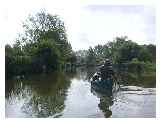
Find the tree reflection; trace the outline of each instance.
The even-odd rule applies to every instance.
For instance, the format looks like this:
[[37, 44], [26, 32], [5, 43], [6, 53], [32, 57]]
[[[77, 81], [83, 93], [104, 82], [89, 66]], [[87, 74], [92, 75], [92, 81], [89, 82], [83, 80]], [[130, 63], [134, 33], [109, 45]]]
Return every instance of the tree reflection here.
[[103, 112], [105, 117], [107, 118], [111, 116], [112, 115], [112, 111], [110, 110], [110, 106], [114, 105], [113, 104], [113, 96], [112, 91], [111, 91], [107, 89], [106, 88], [105, 92], [101, 92], [95, 89], [94, 88], [91, 84], [91, 92], [99, 98], [100, 98], [100, 103], [98, 105], [99, 109], [103, 111], [101, 112]]
[[76, 78], [80, 80], [85, 80], [83, 81], [88, 80], [93, 76], [93, 75], [96, 71], [97, 67], [93, 66], [94, 67], [81, 67], [77, 68], [77, 74]]
[[11, 95], [6, 96], [6, 99], [9, 99], [13, 102], [17, 95], [19, 101], [17, 102], [19, 103], [23, 101], [25, 101], [24, 102], [21, 107], [21, 110], [24, 114], [25, 112], [26, 117], [58, 117], [62, 115], [60, 114], [63, 110], [65, 106], [64, 103], [66, 96], [66, 92], [70, 85], [70, 77], [69, 77], [63, 73], [57, 72], [52, 73], [47, 75], [42, 75], [34, 76], [26, 80], [25, 80], [18, 82], [13, 82], [15, 83], [12, 89], [10, 92]]

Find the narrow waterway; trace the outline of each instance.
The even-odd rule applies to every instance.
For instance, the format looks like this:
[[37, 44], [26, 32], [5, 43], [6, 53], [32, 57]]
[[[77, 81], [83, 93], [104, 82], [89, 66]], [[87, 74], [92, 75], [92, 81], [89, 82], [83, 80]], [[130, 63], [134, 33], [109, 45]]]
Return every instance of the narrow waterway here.
[[45, 75], [44, 74], [27, 78], [22, 80], [14, 80], [6, 81], [6, 90], [5, 107], [5, 111], [6, 117], [66, 117], [75, 117], [73, 118], [82, 117], [84, 118], [105, 117], [156, 117], [156, 89], [150, 87], [146, 88], [142, 86], [125, 85], [121, 84], [118, 91], [113, 92], [112, 97], [111, 95], [103, 94], [97, 92], [92, 89], [89, 79], [95, 71], [92, 67], [87, 69], [81, 68], [76, 70], [78, 72], [70, 73], [56, 72]]

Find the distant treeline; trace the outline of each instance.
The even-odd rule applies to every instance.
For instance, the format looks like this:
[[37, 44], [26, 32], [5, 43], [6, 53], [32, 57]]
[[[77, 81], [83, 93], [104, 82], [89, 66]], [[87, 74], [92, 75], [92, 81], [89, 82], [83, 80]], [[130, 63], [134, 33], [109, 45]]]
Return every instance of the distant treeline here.
[[24, 32], [17, 38], [15, 42], [12, 46], [7, 44], [5, 47], [5, 75], [7, 80], [7, 78], [11, 78], [14, 76], [20, 75], [24, 75], [34, 73], [51, 72], [51, 71], [58, 70], [63, 67], [66, 62], [71, 62], [69, 63], [75, 62], [76, 58], [71, 46], [72, 45], [68, 42], [65, 28], [64, 23], [57, 15], [54, 16], [44, 11], [42, 11], [35, 14], [37, 15], [29, 16], [27, 19], [23, 24]]
[[143, 84], [145, 84], [145, 87], [155, 87], [156, 82], [156, 46], [152, 44], [146, 45], [140, 45], [135, 42], [134, 42], [126, 37], [118, 37], [111, 41], [108, 42], [104, 45], [98, 45], [94, 47], [90, 47], [88, 50], [80, 50], [76, 52], [77, 61], [77, 65], [80, 66], [86, 66], [88, 67], [93, 66], [97, 66], [102, 65], [105, 59], [109, 58], [113, 63], [114, 70], [119, 82], [122, 82], [128, 84], [129, 82], [133, 84], [133, 85], [138, 84], [138, 85]]
[[129, 41], [127, 37], [116, 37], [115, 40], [107, 42], [105, 45], [98, 45], [94, 47], [91, 47], [87, 50], [80, 50], [76, 52], [77, 60], [79, 64], [91, 65], [95, 65], [102, 64], [105, 59], [107, 58], [111, 59], [114, 64], [120, 64], [134, 62], [146, 62], [155, 63], [156, 61], [156, 46], [152, 44], [146, 45], [139, 45], [131, 40], [130, 39]]

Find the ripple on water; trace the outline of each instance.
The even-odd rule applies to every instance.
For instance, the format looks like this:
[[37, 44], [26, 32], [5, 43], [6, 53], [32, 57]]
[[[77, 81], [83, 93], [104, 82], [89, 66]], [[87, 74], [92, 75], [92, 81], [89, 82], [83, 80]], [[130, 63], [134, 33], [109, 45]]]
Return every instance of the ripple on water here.
[[122, 86], [120, 91], [117, 93], [116, 98], [114, 102], [114, 104], [111, 108], [112, 112], [112, 117], [150, 117], [148, 118], [156, 117], [156, 95], [155, 97], [156, 89], [154, 88], [145, 88], [134, 86]]

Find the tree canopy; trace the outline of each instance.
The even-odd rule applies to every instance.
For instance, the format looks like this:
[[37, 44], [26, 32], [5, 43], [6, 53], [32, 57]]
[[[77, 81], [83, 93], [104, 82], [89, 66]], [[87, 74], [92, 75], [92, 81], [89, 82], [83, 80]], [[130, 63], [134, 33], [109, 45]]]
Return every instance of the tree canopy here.
[[[81, 52], [77, 52], [77, 55], [82, 54], [83, 54], [83, 52], [87, 52], [84, 59], [84, 56], [82, 56], [83, 60], [87, 61], [86, 62], [86, 64], [93, 62], [93, 60], [97, 61], [94, 63], [99, 64], [107, 58], [111, 59], [113, 62], [113, 63], [117, 64], [128, 63], [135, 59], [139, 60], [137, 61], [148, 62], [155, 63], [156, 59], [156, 46], [151, 44], [147, 45], [140, 45], [133, 41], [128, 39], [125, 35], [124, 37], [117, 37], [112, 41], [110, 41], [103, 45], [96, 45], [95, 47], [91, 47], [87, 50], [81, 51]], [[80, 60], [80, 57], [79, 58]]]
[[70, 43], [68, 42], [67, 37], [66, 31], [64, 23], [60, 18], [58, 15], [52, 15], [44, 11], [40, 11], [34, 15], [30, 15], [23, 24], [24, 31], [19, 38], [17, 38], [13, 46], [7, 45], [5, 46], [6, 66], [6, 76], [17, 75], [28, 73], [40, 73], [44, 71], [48, 72], [59, 69], [61, 67], [67, 62], [74, 62], [76, 59]]

